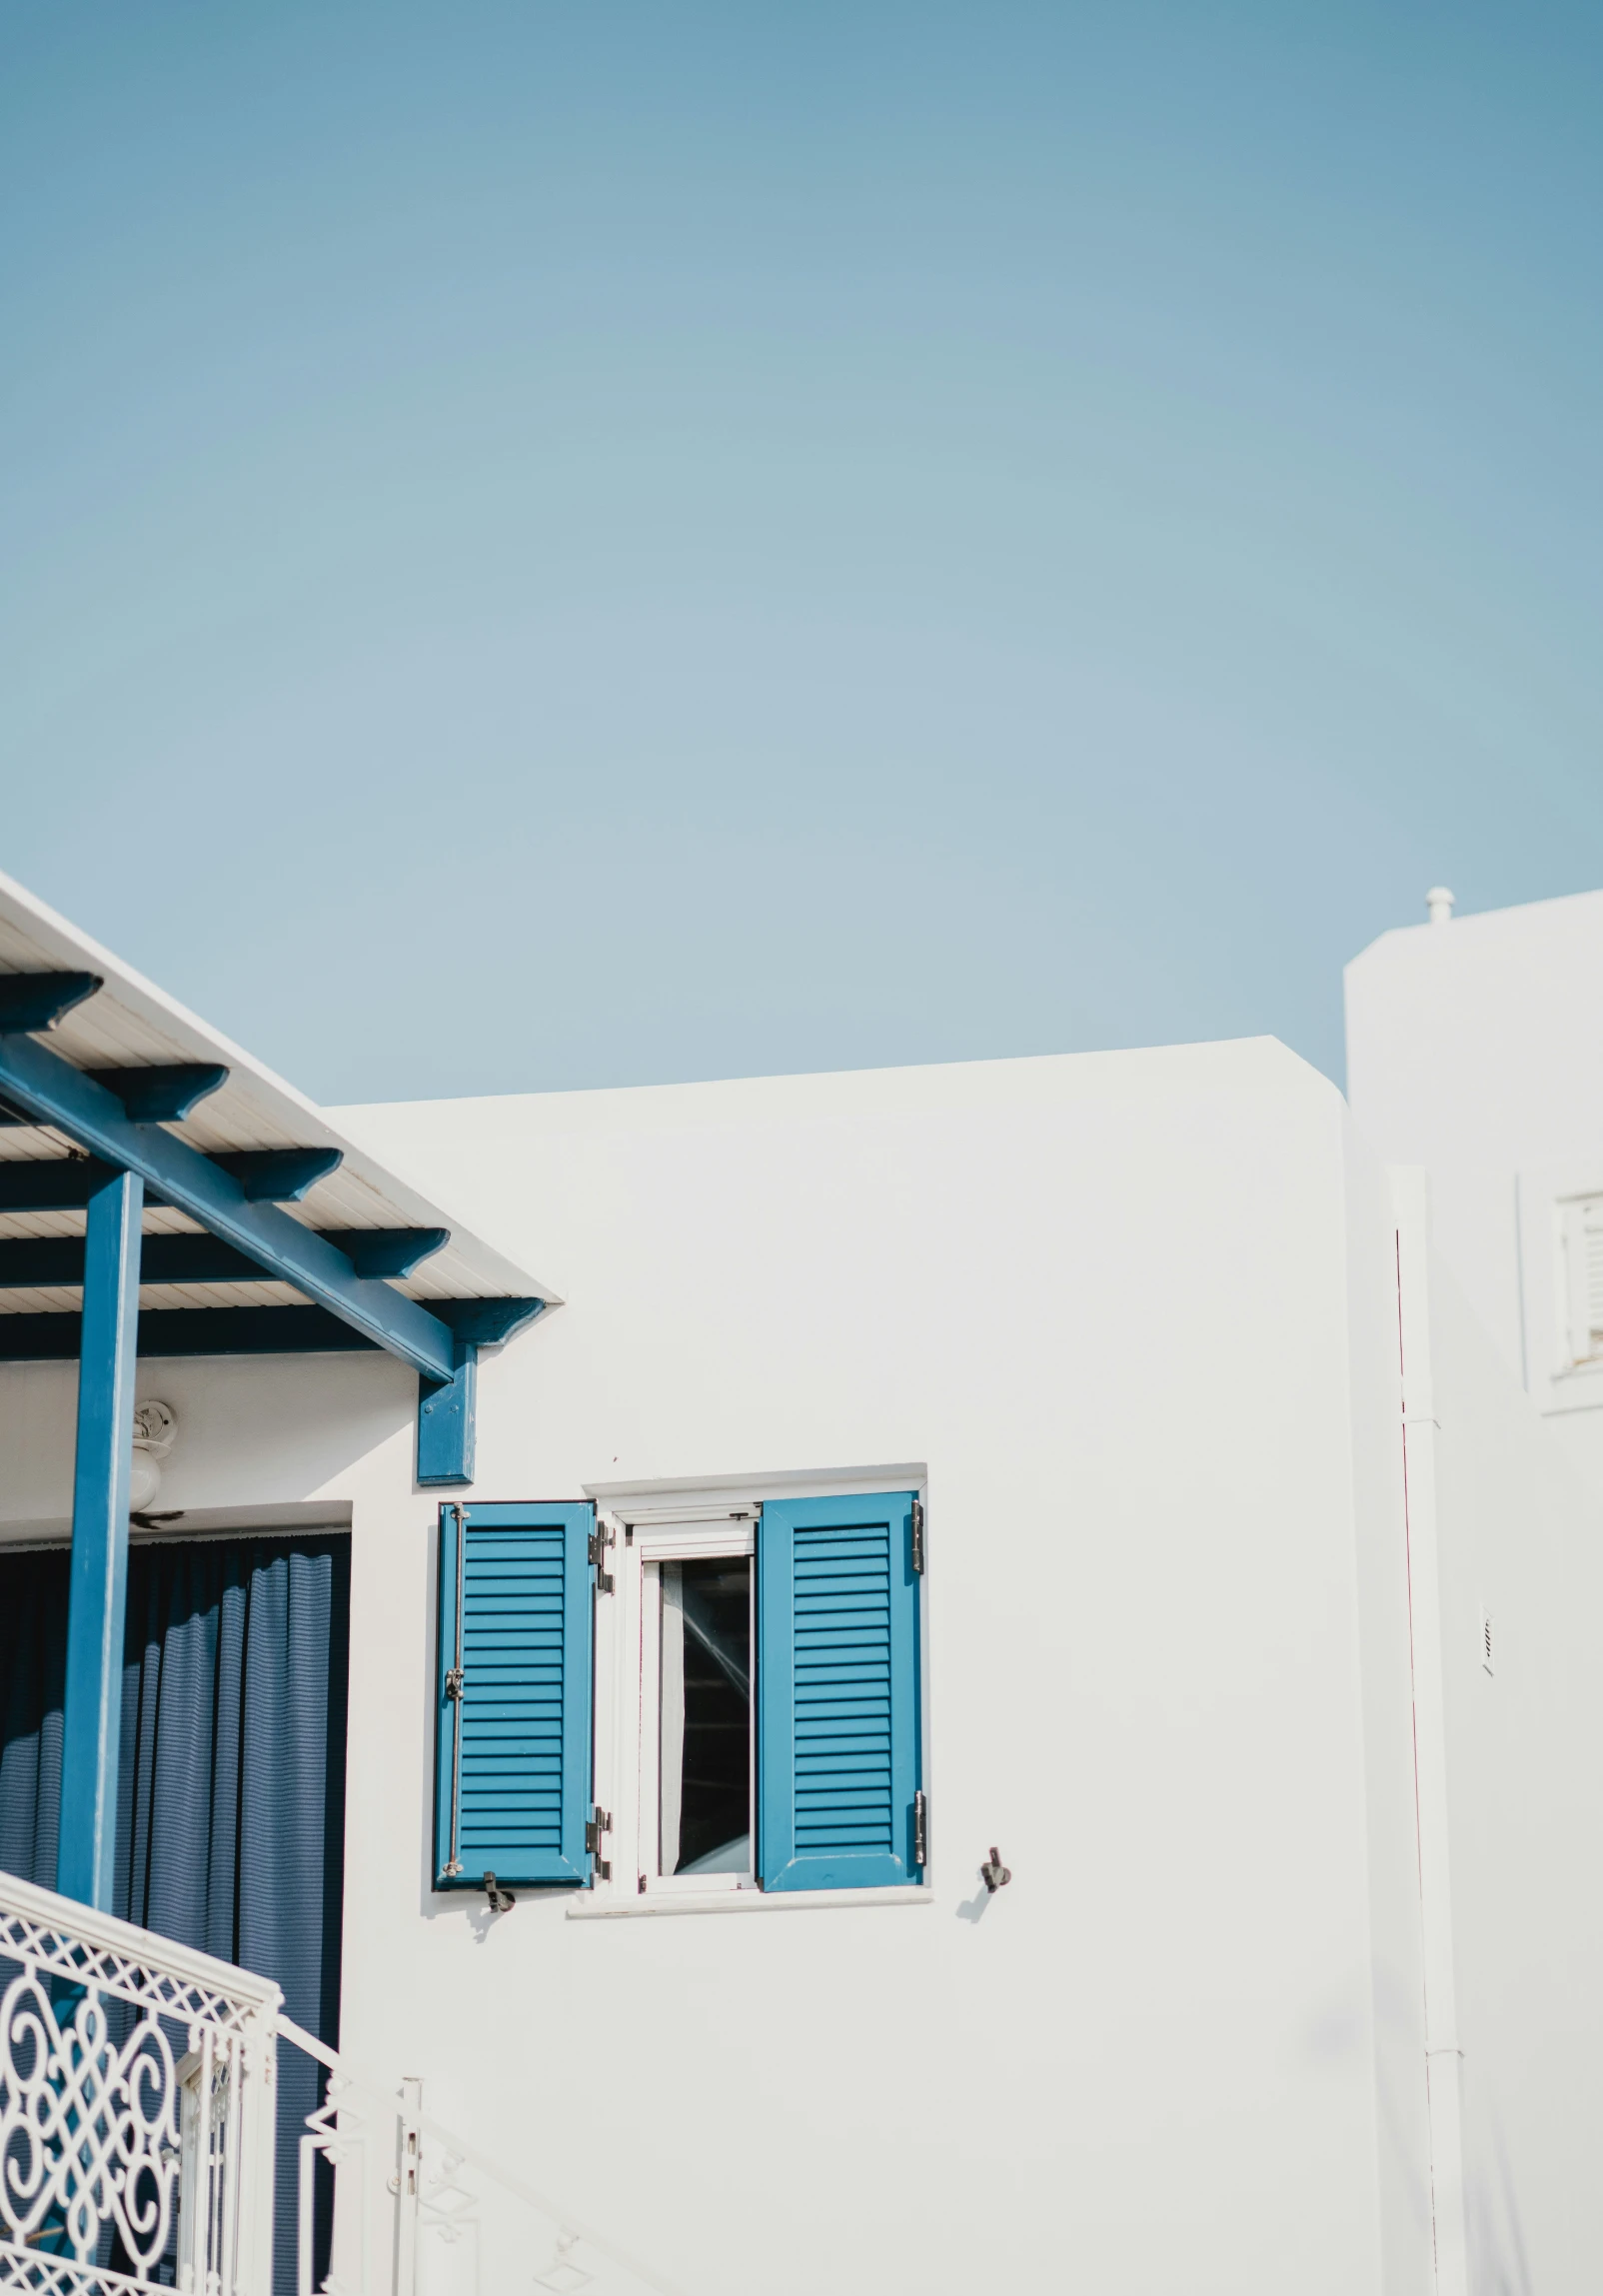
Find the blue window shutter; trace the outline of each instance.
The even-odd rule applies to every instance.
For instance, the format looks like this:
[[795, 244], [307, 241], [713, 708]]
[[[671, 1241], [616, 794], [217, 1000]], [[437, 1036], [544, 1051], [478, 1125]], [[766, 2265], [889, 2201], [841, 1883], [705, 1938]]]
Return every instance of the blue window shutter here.
[[913, 1492], [766, 1502], [758, 1534], [759, 1874], [766, 1890], [867, 1887], [914, 1882], [914, 1798], [920, 1784], [918, 1594], [912, 1546]]
[[590, 1806], [592, 1694], [592, 1568], [589, 1543], [596, 1512], [590, 1503], [467, 1504], [441, 1507], [436, 1789], [436, 1887], [481, 1887], [488, 1871], [502, 1884], [581, 1883], [591, 1878], [584, 1829]]

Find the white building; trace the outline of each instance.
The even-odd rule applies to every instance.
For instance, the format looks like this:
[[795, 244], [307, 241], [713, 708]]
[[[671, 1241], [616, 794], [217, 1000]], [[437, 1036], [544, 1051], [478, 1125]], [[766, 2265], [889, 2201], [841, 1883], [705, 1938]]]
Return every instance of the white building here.
[[[318, 1112], [9, 885], [0, 900], [0, 962], [18, 975], [99, 980], [48, 1032], [0, 1024], [0, 1093], [33, 1122], [0, 1134], [0, 1175], [96, 1145], [149, 1163], [136, 1378], [141, 1424], [133, 1577], [153, 1605], [206, 1544], [221, 1593], [175, 1596], [125, 1673], [118, 1904], [156, 1928], [157, 1839], [202, 1788], [159, 1781], [175, 1744], [201, 1748], [215, 1845], [224, 1720], [161, 1723], [158, 1672], [273, 1579], [264, 1552], [349, 1576], [348, 1678], [339, 1597], [318, 1596], [324, 1693], [300, 1752], [257, 1754], [221, 1880], [168, 1928], [235, 1959], [213, 1923], [251, 1894], [228, 1874], [281, 1822], [274, 1779], [321, 1780], [324, 2040], [387, 2094], [421, 2080], [425, 2172], [462, 2158], [411, 2230], [393, 2125], [342, 2170], [333, 2241], [344, 2286], [673, 2288], [697, 2296], [996, 2288], [1325, 2296], [1591, 2289], [1603, 1991], [1590, 1931], [1603, 1808], [1591, 1626], [1603, 1592], [1603, 1502], [1579, 1366], [1531, 1349], [1512, 1210], [1584, 1271], [1588, 1091], [1576, 998], [1603, 898], [1386, 937], [1349, 974], [1353, 1103], [1272, 1040], [895, 1072]], [[61, 1588], [85, 1471], [70, 1260], [86, 1211], [47, 1194], [64, 1171], [1, 1194], [0, 1355], [0, 1567]], [[49, 1873], [49, 1684], [11, 1694], [15, 1804]], [[418, 1385], [430, 1334], [364, 1289], [355, 1231], [451, 1235], [431, 1256], [371, 1243], [369, 1278], [455, 1332], [459, 1365]], [[291, 1990], [295, 1858], [267, 1856], [255, 1903], [274, 1908], [254, 1965]], [[123, 1073], [211, 1064], [228, 1080], [162, 1121]], [[552, 2197], [538, 2229], [473, 2182], [485, 2162]], [[222, 1153], [321, 1149], [322, 1176], [228, 1164]], [[106, 2236], [60, 2287], [120, 2287]], [[357, 1281], [288, 1237], [284, 1221], [324, 1235]], [[115, 1081], [86, 1100], [38, 1054]], [[441, 2237], [462, 2189], [482, 2203], [472, 2235]], [[128, 1128], [86, 1134], [110, 1091]], [[262, 2288], [260, 2244], [226, 2285]]]

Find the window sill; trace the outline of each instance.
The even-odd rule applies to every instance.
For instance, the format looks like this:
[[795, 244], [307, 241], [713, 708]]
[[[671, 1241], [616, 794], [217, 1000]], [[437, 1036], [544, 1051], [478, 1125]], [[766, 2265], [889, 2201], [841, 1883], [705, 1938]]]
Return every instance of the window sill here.
[[767, 1892], [756, 1890], [628, 1896], [586, 1892], [571, 1900], [566, 1917], [571, 1920], [623, 1919], [700, 1914], [737, 1914], [933, 1903], [935, 1891], [927, 1885], [899, 1885], [879, 1888]]

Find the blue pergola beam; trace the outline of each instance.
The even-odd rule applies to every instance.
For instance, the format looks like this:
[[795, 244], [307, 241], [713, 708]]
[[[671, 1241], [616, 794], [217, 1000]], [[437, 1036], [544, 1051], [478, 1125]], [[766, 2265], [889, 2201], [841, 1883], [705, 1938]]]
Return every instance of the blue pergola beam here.
[[271, 1202], [249, 1201], [239, 1180], [208, 1156], [158, 1127], [133, 1124], [117, 1097], [52, 1051], [21, 1034], [0, 1034], [0, 1095], [35, 1119], [64, 1133], [92, 1156], [136, 1175], [166, 1202], [249, 1255], [269, 1276], [285, 1281], [430, 1379], [449, 1382], [457, 1376], [456, 1340], [446, 1323], [380, 1279], [359, 1276], [343, 1252]]
[[143, 1187], [138, 1174], [125, 1170], [105, 1175], [89, 1199], [80, 1358], [56, 1888], [61, 1894], [102, 1910], [111, 1910], [114, 1878], [139, 1262]]

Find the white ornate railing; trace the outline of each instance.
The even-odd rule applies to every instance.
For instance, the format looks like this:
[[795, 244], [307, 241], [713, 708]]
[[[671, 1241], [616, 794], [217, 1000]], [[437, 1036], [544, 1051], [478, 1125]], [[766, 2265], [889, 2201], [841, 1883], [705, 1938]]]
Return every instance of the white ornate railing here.
[[0, 2286], [64, 2295], [177, 2286], [198, 2296], [266, 2296], [270, 2282], [275, 2028], [281, 1997], [277, 1985], [0, 1874]]
[[[136, 2296], [174, 2287], [184, 2296], [273, 2296], [274, 2286], [315, 2296], [317, 2164], [333, 2170], [332, 2263], [322, 2283], [327, 2296], [470, 2296], [511, 2286], [565, 2296], [676, 2296], [667, 2283], [514, 2174], [496, 2166], [424, 2114], [420, 2080], [388, 2084], [359, 2070], [284, 2016], [278, 1987], [247, 1972], [0, 1873], [0, 2288], [45, 2296]], [[298, 2048], [326, 2070], [326, 2095], [299, 2138], [298, 2253], [274, 2269], [275, 2112], [279, 2051]]]

